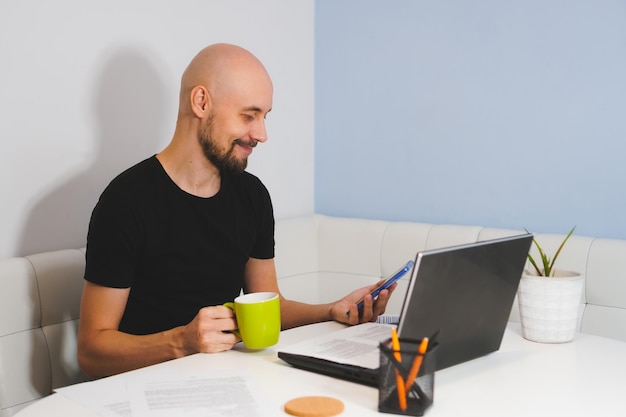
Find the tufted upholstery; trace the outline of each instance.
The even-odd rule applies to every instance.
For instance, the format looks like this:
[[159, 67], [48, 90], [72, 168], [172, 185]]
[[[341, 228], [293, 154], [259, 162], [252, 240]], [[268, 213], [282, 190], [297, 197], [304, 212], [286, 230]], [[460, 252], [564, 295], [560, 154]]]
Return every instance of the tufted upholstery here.
[[0, 260], [0, 417], [10, 416], [29, 403], [51, 393], [54, 388], [82, 381], [86, 379], [79, 369], [76, 360], [76, 335], [84, 268], [84, 252], [76, 249], [60, 250], [25, 257]]
[[[76, 335], [84, 268], [84, 252], [75, 248], [23, 257], [0, 260], [0, 417], [9, 417], [29, 403], [50, 393], [55, 388], [85, 380], [76, 363]], [[395, 222], [311, 215], [297, 218], [279, 220], [276, 224], [276, 265], [281, 291], [289, 298], [312, 303], [333, 301], [355, 288], [369, 284], [391, 273], [406, 260], [415, 258], [416, 251], [522, 233], [517, 230], [492, 229], [474, 226], [440, 225], [410, 222]], [[584, 298], [581, 302], [580, 331], [626, 341], [626, 241], [583, 237], [573, 235], [558, 260], [560, 268], [578, 271], [585, 275], [586, 283]], [[404, 276], [390, 302], [388, 313], [399, 313], [409, 279]], [[536, 235], [548, 252], [553, 253], [564, 235]], [[517, 304], [511, 312], [511, 320], [517, 320]]]
[[[282, 220], [276, 224], [276, 265], [280, 288], [285, 296], [311, 303], [334, 301], [354, 288], [375, 282], [379, 277], [388, 275], [409, 259], [413, 259], [417, 251], [466, 243], [523, 233], [525, 231], [488, 228], [474, 226], [440, 225], [412, 222], [394, 222], [316, 215]], [[579, 331], [626, 341], [626, 240], [602, 239], [573, 235], [564, 248], [557, 263], [558, 268], [580, 272], [585, 278], [585, 290], [582, 298]], [[399, 314], [408, 284], [408, 275], [400, 280], [398, 288], [389, 302], [387, 313]], [[565, 235], [535, 234], [536, 238], [548, 253], [554, 253]], [[519, 321], [517, 302], [515, 302], [510, 316], [510, 321]]]

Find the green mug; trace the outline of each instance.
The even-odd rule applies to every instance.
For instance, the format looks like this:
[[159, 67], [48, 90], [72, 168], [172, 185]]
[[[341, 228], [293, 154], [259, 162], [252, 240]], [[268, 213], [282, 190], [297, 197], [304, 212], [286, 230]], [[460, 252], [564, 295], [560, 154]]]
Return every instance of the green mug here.
[[223, 305], [235, 311], [238, 328], [235, 332], [242, 340], [245, 346], [250, 349], [262, 349], [273, 345], [278, 342], [281, 327], [280, 316], [280, 301], [277, 293], [269, 292], [259, 292], [253, 293], [245, 294], [235, 298], [234, 302], [228, 302]]

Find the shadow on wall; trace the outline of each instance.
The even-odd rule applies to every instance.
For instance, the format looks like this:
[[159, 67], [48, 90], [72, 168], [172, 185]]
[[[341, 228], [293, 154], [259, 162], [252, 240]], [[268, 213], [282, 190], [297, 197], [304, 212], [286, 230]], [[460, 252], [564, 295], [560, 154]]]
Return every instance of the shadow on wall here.
[[[89, 220], [93, 209], [102, 191], [115, 176], [132, 165], [160, 151], [172, 133], [169, 125], [165, 126], [163, 121], [176, 116], [167, 114], [167, 92], [160, 69], [164, 67], [143, 49], [125, 47], [104, 52], [100, 73], [95, 76], [94, 96], [93, 101], [96, 122], [93, 135], [96, 142], [95, 158], [83, 171], [77, 173], [37, 201], [26, 218], [17, 251], [18, 256], [65, 248], [79, 248], [85, 246]], [[68, 122], [68, 130], [73, 125]]]

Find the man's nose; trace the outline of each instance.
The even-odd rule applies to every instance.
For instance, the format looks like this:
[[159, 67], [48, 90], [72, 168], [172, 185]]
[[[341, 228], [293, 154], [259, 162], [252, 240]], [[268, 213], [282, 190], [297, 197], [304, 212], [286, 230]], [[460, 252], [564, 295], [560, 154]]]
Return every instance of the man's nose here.
[[260, 119], [257, 123], [256, 122], [250, 132], [250, 138], [258, 142], [259, 142], [263, 143], [267, 141], [267, 133], [265, 125], [265, 121], [264, 119]]

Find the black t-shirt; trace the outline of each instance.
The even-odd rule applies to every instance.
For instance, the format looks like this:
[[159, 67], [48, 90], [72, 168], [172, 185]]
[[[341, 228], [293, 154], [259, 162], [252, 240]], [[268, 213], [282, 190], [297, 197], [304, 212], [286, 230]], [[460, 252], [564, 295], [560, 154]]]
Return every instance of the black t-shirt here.
[[117, 288], [131, 288], [126, 308], [119, 327], [120, 331], [135, 334], [150, 334], [189, 323], [202, 307], [222, 304], [235, 298], [242, 288], [244, 269], [249, 258], [270, 259], [274, 257], [274, 217], [269, 193], [258, 178], [246, 172], [239, 174], [222, 174], [220, 191], [212, 198], [201, 198], [184, 192], [169, 177], [154, 155], [122, 173], [110, 183], [101, 196], [92, 214], [87, 241], [87, 259], [85, 279], [96, 284]]

